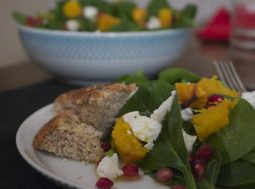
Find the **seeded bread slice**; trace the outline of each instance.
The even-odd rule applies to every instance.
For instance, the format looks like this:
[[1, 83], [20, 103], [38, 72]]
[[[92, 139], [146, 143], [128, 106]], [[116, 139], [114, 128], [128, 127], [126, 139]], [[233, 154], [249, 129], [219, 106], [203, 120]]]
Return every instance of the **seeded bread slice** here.
[[98, 131], [93, 127], [83, 123], [81, 123], [75, 111], [73, 110], [68, 110], [59, 114], [52, 118], [49, 122], [44, 125], [34, 138], [33, 143], [34, 148], [52, 153], [58, 156], [80, 161], [96, 162], [101, 159], [103, 155], [103, 151], [100, 146], [101, 144], [100, 140], [102, 136], [102, 132]]
[[131, 94], [136, 91], [136, 85], [132, 84], [133, 85], [117, 84], [108, 84], [106, 85], [94, 86], [86, 88], [78, 89], [67, 92], [63, 94], [56, 98], [55, 103], [55, 108], [57, 112], [62, 112], [68, 109], [73, 109], [79, 113], [79, 117], [81, 122], [92, 126], [97, 130], [103, 132], [103, 138], [108, 135], [110, 131], [115, 119], [117, 114], [122, 106], [124, 105]]

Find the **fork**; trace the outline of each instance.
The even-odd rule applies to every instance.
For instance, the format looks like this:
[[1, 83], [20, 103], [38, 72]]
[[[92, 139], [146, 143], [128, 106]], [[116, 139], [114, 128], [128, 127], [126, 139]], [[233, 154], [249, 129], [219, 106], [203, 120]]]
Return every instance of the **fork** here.
[[218, 73], [220, 80], [224, 82], [227, 86], [236, 90], [240, 93], [247, 91], [234, 66], [232, 62], [233, 61], [218, 60], [220, 61], [214, 61], [214, 64]]

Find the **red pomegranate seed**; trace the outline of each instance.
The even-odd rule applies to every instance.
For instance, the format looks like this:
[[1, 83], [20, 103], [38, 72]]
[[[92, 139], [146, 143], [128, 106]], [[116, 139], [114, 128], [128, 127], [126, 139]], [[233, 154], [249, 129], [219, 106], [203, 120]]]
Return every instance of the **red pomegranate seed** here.
[[113, 181], [112, 181], [109, 179], [105, 177], [101, 177], [101, 179], [100, 177], [96, 183], [96, 187], [100, 189], [110, 189], [113, 185]]
[[224, 100], [224, 97], [222, 95], [214, 94], [212, 95], [208, 98], [207, 108], [208, 107], [213, 106], [220, 102]]
[[173, 175], [173, 173], [171, 169], [169, 168], [162, 168], [158, 170], [155, 175], [155, 179], [159, 182], [162, 183], [166, 183], [171, 180], [171, 179]]
[[104, 151], [105, 152], [109, 151], [111, 148], [111, 144], [109, 142], [105, 142], [101, 144], [101, 147]]
[[194, 175], [198, 178], [202, 178], [205, 172], [206, 164], [204, 160], [197, 160], [192, 163], [192, 168]]
[[139, 169], [137, 165], [132, 163], [127, 163], [129, 164], [125, 164], [122, 169], [124, 176], [125, 176], [131, 177], [138, 176], [139, 172]]
[[175, 185], [170, 188], [172, 189], [186, 189], [186, 187], [182, 185]]
[[32, 26], [37, 26], [41, 24], [42, 24], [42, 19], [41, 18], [37, 18], [30, 16], [28, 16], [26, 20], [26, 25], [30, 26], [34, 27]]
[[210, 144], [204, 143], [206, 144], [202, 144], [198, 149], [195, 154], [195, 159], [201, 159], [207, 161], [208, 161], [212, 158], [213, 154], [213, 149]]

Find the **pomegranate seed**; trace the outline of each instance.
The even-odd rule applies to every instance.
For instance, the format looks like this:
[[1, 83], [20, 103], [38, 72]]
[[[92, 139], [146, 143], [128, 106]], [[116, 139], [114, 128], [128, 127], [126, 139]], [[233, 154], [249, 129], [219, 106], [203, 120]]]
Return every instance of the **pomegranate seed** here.
[[192, 169], [194, 174], [197, 178], [202, 178], [203, 174], [204, 176], [206, 164], [204, 160], [197, 160], [195, 161], [194, 161], [192, 165]]
[[208, 161], [212, 158], [213, 152], [213, 150], [210, 144], [204, 143], [206, 144], [202, 144], [198, 149], [195, 154], [195, 159], [204, 159], [202, 160]]
[[113, 181], [112, 181], [109, 179], [105, 177], [101, 177], [101, 179], [100, 177], [96, 183], [96, 187], [100, 189], [110, 189], [113, 185]]
[[214, 94], [215, 95], [211, 95], [208, 99], [207, 107], [210, 107], [216, 105], [216, 104], [221, 102], [225, 99], [224, 98], [222, 95]]
[[192, 163], [195, 159], [195, 157], [191, 152], [188, 156], [188, 163], [191, 164], [192, 164]]
[[186, 189], [186, 187], [182, 185], [175, 185], [170, 188], [172, 189]]
[[104, 151], [105, 152], [109, 151], [111, 148], [111, 144], [107, 142], [104, 143], [103, 144], [102, 142], [101, 147]]
[[139, 172], [138, 166], [137, 165], [132, 163], [127, 163], [129, 164], [125, 164], [122, 169], [124, 176], [132, 177], [137, 176], [138, 176]]
[[38, 25], [42, 24], [42, 19], [41, 18], [37, 18], [30, 16], [29, 15], [26, 19], [26, 25], [34, 27], [32, 26], [40, 26]]
[[169, 168], [162, 168], [158, 170], [155, 175], [155, 179], [159, 182], [161, 183], [165, 183], [171, 180], [171, 179], [173, 175], [173, 173], [171, 169]]

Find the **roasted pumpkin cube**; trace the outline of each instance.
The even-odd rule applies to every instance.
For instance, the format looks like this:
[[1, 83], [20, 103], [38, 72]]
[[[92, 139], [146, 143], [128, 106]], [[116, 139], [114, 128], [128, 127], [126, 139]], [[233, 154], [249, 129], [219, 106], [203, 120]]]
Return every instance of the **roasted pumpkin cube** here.
[[133, 9], [132, 12], [132, 17], [133, 19], [138, 25], [143, 26], [145, 25], [145, 23], [147, 16], [147, 12], [142, 8], [137, 7]]
[[143, 145], [133, 134], [130, 126], [121, 118], [120, 118], [116, 120], [116, 123], [113, 129], [112, 134], [113, 143], [118, 153], [124, 162], [128, 163], [129, 162], [136, 162], [143, 159], [148, 151]]
[[168, 28], [172, 26], [173, 22], [173, 13], [171, 9], [167, 8], [163, 8], [159, 10], [158, 17], [160, 21], [162, 27], [164, 28]]
[[198, 86], [204, 90], [208, 97], [214, 94], [218, 94], [225, 95], [232, 97], [237, 97], [240, 95], [237, 92], [223, 85], [223, 83], [215, 77], [211, 78], [203, 78], [198, 82]]
[[229, 111], [233, 105], [231, 101], [225, 100], [220, 103], [207, 109], [203, 110], [201, 113], [194, 115], [192, 119], [192, 123], [194, 124], [195, 130], [200, 141], [204, 142], [209, 136], [223, 128], [227, 126], [229, 122]]
[[100, 14], [100, 16], [98, 18], [97, 23], [99, 30], [104, 32], [109, 30], [111, 27], [120, 23], [120, 20], [117, 18], [108, 14], [104, 13], [105, 14]]
[[175, 85], [180, 103], [181, 104], [185, 106], [188, 105], [195, 103], [192, 108], [194, 107], [194, 108], [198, 106], [200, 107], [201, 105], [201, 108], [204, 107], [207, 101], [206, 95], [204, 91], [194, 83], [176, 83]]

